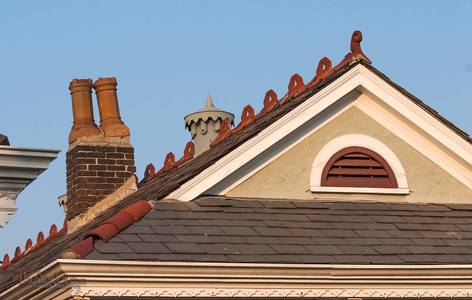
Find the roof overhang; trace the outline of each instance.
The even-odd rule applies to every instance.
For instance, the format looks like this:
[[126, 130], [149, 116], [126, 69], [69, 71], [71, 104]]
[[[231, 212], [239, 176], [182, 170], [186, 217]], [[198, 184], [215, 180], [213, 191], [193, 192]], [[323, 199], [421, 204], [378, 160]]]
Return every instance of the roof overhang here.
[[[217, 161], [211, 166], [169, 194], [166, 198], [184, 201], [190, 201], [202, 194], [223, 194], [277, 158], [306, 137], [325, 125], [348, 108], [354, 105], [430, 159], [465, 185], [472, 189], [472, 144], [449, 127], [442, 121], [414, 101], [368, 67], [358, 63], [344, 74], [259, 133]], [[366, 98], [377, 99], [367, 102]], [[370, 97], [362, 97], [363, 93]]]
[[7, 216], [14, 213], [16, 210], [15, 201], [19, 193], [22, 191], [44, 171], [48, 168], [50, 162], [56, 158], [59, 152], [58, 150], [27, 148], [23, 148], [8, 146], [0, 146], [0, 228], [4, 226], [7, 221]]
[[285, 264], [217, 263], [124, 261], [112, 261], [59, 259], [27, 278], [21, 278], [20, 282], [0, 295], [1, 299], [77, 299], [75, 297], [138, 297], [142, 298], [169, 297], [236, 297], [241, 298], [264, 297], [290, 298], [295, 297], [428, 297], [442, 297], [455, 298], [472, 296], [472, 265], [331, 265]]

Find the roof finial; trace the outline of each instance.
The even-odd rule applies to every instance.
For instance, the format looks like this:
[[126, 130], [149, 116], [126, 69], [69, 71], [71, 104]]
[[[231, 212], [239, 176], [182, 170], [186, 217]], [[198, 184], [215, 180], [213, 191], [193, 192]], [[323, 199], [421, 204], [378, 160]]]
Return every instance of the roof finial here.
[[205, 108], [210, 108], [208, 109], [214, 108], [213, 100], [212, 99], [211, 92], [209, 91], [205, 106]]
[[361, 31], [357, 30], [353, 32], [351, 40], [350, 48], [353, 55], [353, 59], [356, 60], [363, 60], [370, 64], [372, 63], [369, 59], [363, 52], [360, 44], [362, 40], [362, 35]]

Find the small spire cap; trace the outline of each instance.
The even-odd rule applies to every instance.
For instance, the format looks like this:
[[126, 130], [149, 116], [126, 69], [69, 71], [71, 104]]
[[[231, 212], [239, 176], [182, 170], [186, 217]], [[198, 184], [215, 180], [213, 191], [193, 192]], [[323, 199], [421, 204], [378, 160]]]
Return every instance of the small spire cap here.
[[205, 122], [209, 119], [211, 119], [215, 121], [219, 119], [223, 120], [226, 119], [230, 119], [232, 124], [234, 119], [234, 114], [222, 110], [216, 107], [215, 107], [210, 91], [209, 93], [204, 107], [199, 110], [184, 117], [185, 123], [186, 128], [190, 128], [192, 123], [197, 123], [201, 120]]
[[209, 92], [206, 102], [205, 107], [207, 109], [214, 109], [215, 107], [213, 103], [212, 96], [211, 97], [211, 92]]

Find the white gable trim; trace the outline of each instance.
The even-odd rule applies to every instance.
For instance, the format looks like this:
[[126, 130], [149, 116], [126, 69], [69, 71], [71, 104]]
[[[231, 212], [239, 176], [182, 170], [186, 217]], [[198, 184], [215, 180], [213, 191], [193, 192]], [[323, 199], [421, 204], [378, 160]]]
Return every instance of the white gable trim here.
[[[359, 64], [275, 122], [251, 139], [247, 141], [226, 155], [202, 172], [184, 184], [166, 197], [183, 201], [190, 201], [202, 194], [255, 158], [267, 149], [325, 110], [331, 105], [349, 93], [357, 88], [365, 89], [379, 98], [396, 111], [412, 121], [421, 129], [431, 135], [433, 139], [450, 149], [470, 165], [472, 165], [472, 145], [459, 136], [453, 131], [401, 93], [396, 90], [382, 79], [365, 67]], [[448, 161], [440, 166], [467, 186], [472, 189], [472, 173], [470, 166], [463, 166], [454, 158], [439, 149], [431, 143], [423, 145], [421, 142], [411, 145], [417, 150], [435, 161]], [[449, 168], [444, 166], [455, 166]], [[428, 148], [426, 152], [424, 147]]]
[[[212, 194], [225, 195], [230, 191], [250, 177], [289, 151], [301, 142], [322, 128], [340, 115], [347, 111], [354, 106], [355, 101], [360, 94], [356, 91], [344, 96], [336, 103], [340, 105], [333, 106], [323, 111], [311, 119], [308, 126], [303, 130], [297, 127], [298, 134], [293, 134], [296, 132], [280, 141], [276, 147], [271, 147], [259, 156], [261, 158], [255, 162], [252, 162], [249, 171], [242, 168], [233, 173], [231, 176], [239, 178], [236, 180], [230, 176], [226, 178], [207, 191], [207, 193]], [[307, 188], [309, 188], [309, 182], [307, 182]]]
[[[472, 190], [472, 171], [471, 164], [467, 167], [467, 162], [460, 162], [434, 144], [405, 123], [400, 121], [396, 116], [374, 101], [362, 95], [355, 103], [355, 106], [368, 115], [380, 124], [392, 132], [394, 132], [397, 136], [410, 145], [416, 150], [431, 160], [466, 186]], [[467, 160], [467, 157], [459, 157], [462, 159]], [[467, 143], [469, 148], [472, 148], [472, 145]], [[468, 151], [472, 154], [472, 149]]]
[[[320, 151], [313, 161], [310, 179], [310, 191], [319, 192], [365, 193], [372, 193], [405, 194], [409, 193], [408, 184], [405, 170], [397, 156], [386, 145], [374, 138], [363, 134], [348, 134], [336, 138], [327, 143]], [[377, 153], [385, 159], [392, 169], [394, 173], [398, 186], [396, 189], [374, 188], [359, 188], [353, 187], [345, 188], [321, 186], [322, 172], [329, 159], [337, 152], [343, 149], [351, 146], [355, 146], [367, 148]]]

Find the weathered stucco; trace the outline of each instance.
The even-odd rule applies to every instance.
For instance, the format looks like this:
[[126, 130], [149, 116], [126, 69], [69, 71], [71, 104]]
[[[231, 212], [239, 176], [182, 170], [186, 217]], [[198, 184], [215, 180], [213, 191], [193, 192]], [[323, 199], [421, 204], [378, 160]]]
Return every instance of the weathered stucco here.
[[[361, 199], [366, 200], [389, 201], [427, 202], [437, 203], [441, 202], [456, 203], [463, 203], [472, 201], [472, 191], [433, 162], [361, 111], [354, 106], [304, 140], [226, 194], [230, 196], [272, 198], [305, 199]], [[311, 193], [309, 184], [312, 164], [315, 157], [322, 147], [332, 139], [342, 135], [355, 133], [367, 135], [373, 137], [388, 146], [399, 158], [406, 172], [410, 190], [410, 195], [349, 194]]]

